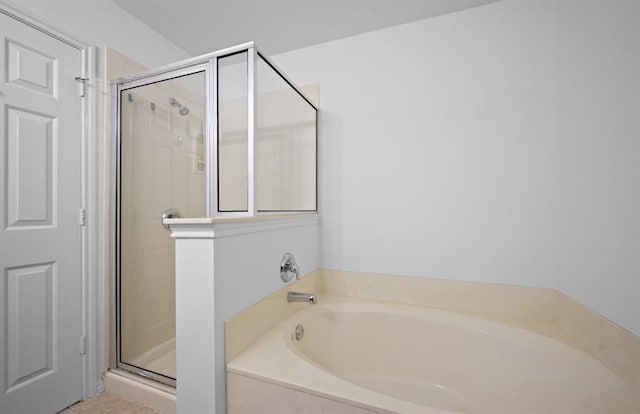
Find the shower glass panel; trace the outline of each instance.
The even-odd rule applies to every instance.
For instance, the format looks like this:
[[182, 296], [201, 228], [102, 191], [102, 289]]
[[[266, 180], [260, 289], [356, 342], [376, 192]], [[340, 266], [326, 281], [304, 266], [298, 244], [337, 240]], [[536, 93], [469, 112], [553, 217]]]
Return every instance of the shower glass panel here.
[[224, 212], [248, 212], [248, 206], [248, 91], [248, 53], [245, 52], [217, 58], [218, 88], [218, 191], [218, 210]]
[[256, 65], [256, 193], [257, 212], [298, 211], [316, 211], [316, 109], [273, 68], [259, 53]]
[[118, 305], [118, 366], [167, 383], [175, 383], [176, 372], [175, 351], [175, 288], [174, 241], [162, 223], [162, 213], [171, 208], [178, 210], [182, 217], [205, 217], [205, 71], [184, 75], [120, 90], [120, 168], [118, 260], [119, 267], [118, 290], [120, 294]]

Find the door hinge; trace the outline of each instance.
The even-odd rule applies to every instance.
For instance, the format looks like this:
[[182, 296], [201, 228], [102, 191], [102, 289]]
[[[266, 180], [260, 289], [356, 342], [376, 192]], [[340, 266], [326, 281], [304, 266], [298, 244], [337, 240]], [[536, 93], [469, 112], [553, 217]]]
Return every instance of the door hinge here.
[[86, 224], [86, 210], [85, 208], [81, 208], [79, 211], [79, 225], [81, 226], [85, 226]]
[[87, 345], [86, 340], [86, 336], [85, 338], [84, 336], [80, 338], [80, 351], [81, 355], [85, 355], [86, 353], [86, 349]]
[[80, 88], [80, 97], [85, 97], [86, 93], [86, 89], [87, 83], [89, 80], [89, 78], [78, 77], [74, 77], [76, 81], [81, 83]]

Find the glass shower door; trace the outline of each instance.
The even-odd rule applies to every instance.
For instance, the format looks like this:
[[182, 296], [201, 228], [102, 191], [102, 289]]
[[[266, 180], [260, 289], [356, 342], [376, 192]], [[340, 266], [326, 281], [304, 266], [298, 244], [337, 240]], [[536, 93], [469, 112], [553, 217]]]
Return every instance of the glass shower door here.
[[117, 326], [117, 366], [169, 384], [175, 384], [175, 284], [174, 241], [162, 223], [162, 214], [171, 209], [178, 210], [181, 217], [203, 217], [205, 213], [205, 71], [201, 71], [178, 77], [146, 83], [120, 91], [120, 118], [117, 262]]

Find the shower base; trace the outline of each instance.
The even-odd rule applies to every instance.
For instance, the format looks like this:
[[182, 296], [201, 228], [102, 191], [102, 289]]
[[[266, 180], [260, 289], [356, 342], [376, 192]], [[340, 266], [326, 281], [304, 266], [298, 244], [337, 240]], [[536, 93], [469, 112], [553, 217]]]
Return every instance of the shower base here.
[[172, 378], [176, 378], [176, 347], [175, 338], [169, 340], [156, 346], [130, 361], [132, 365]]
[[122, 370], [109, 370], [104, 377], [105, 391], [124, 399], [152, 409], [156, 412], [162, 414], [176, 414], [176, 392], [175, 388], [158, 383]]

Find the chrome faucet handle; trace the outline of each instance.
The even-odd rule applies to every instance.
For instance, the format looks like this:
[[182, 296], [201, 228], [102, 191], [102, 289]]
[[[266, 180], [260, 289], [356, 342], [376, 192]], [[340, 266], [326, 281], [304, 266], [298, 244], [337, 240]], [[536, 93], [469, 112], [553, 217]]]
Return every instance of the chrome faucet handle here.
[[298, 280], [300, 277], [300, 271], [295, 258], [292, 253], [285, 253], [281, 261], [280, 268], [280, 276], [283, 282], [287, 283], [291, 281], [295, 275]]
[[290, 267], [290, 272], [292, 272], [295, 276], [296, 280], [298, 280], [301, 278], [299, 266], [298, 267], [297, 263], [293, 263]]

